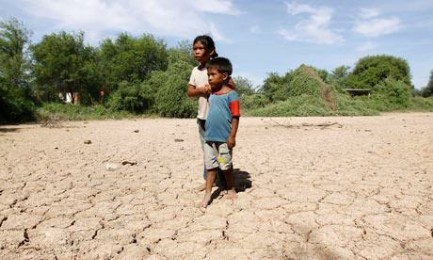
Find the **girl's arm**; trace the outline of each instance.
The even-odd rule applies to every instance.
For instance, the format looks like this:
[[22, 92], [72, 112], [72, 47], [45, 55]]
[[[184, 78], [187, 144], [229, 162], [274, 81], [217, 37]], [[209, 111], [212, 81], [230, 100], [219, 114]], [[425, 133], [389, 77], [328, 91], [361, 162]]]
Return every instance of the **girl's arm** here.
[[201, 86], [199, 87], [195, 87], [194, 85], [188, 84], [187, 93], [188, 97], [206, 97], [210, 92], [210, 86], [208, 85]]
[[231, 89], [235, 90], [236, 88], [235, 82], [233, 80], [231, 76], [229, 79], [228, 85]]

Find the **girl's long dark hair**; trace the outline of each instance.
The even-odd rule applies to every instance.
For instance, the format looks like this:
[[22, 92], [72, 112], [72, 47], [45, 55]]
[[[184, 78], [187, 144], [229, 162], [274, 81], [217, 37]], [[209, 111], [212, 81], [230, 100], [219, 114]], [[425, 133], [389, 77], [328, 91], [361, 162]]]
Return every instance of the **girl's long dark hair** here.
[[210, 52], [213, 51], [213, 53], [210, 58], [212, 59], [218, 57], [218, 53], [217, 55], [215, 44], [213, 40], [210, 36], [206, 35], [200, 35], [196, 37], [193, 42], [193, 45], [198, 42], [201, 42], [204, 46], [205, 49]]

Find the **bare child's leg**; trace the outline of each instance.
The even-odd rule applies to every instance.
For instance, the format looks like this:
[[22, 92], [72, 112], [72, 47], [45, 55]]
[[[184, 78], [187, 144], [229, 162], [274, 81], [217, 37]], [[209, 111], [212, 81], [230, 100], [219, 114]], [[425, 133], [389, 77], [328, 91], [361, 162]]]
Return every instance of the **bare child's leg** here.
[[206, 182], [205, 182], [196, 188], [198, 192], [204, 191], [206, 188]]
[[204, 169], [203, 174], [204, 183], [203, 183], [197, 188], [197, 192], [198, 191], [200, 192], [205, 190], [206, 188], [206, 184], [207, 174], [208, 176], [207, 172], [206, 167], [202, 168]]
[[212, 188], [215, 181], [216, 175], [216, 169], [212, 169], [214, 170], [208, 170], [208, 173], [206, 181], [206, 188], [204, 197], [201, 203], [200, 204], [201, 207], [206, 208], [208, 205], [211, 199], [212, 193]]
[[[204, 171], [207, 172], [203, 174], [204, 179], [204, 183], [203, 183], [195, 189], [199, 192], [207, 190], [206, 189], [206, 184], [208, 173], [206, 169], [204, 167]], [[215, 186], [215, 183], [212, 185]]]
[[225, 177], [227, 186], [227, 198], [233, 200], [237, 198], [237, 195], [234, 186], [234, 182], [233, 169], [231, 166], [231, 168], [225, 171], [224, 172]]

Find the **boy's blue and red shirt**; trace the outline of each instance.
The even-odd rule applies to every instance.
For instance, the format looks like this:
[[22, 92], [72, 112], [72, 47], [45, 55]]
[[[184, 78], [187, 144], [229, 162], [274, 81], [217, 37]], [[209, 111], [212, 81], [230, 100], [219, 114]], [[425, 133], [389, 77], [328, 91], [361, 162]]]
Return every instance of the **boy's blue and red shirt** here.
[[212, 93], [209, 97], [209, 110], [208, 115], [205, 126], [205, 140], [215, 142], [227, 142], [229, 136], [231, 131], [232, 117], [240, 117], [240, 105], [239, 96], [237, 92], [233, 90], [226, 93]]

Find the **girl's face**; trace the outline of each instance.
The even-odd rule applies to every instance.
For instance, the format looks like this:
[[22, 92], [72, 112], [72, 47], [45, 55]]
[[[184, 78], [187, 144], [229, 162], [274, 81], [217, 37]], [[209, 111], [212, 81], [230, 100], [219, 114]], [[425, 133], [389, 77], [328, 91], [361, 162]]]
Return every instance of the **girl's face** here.
[[212, 51], [207, 50], [203, 44], [199, 41], [197, 41], [193, 46], [193, 54], [196, 61], [197, 61], [201, 64], [205, 64], [208, 60], [212, 52]]

